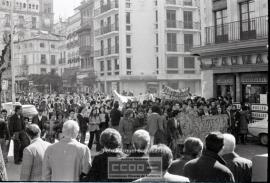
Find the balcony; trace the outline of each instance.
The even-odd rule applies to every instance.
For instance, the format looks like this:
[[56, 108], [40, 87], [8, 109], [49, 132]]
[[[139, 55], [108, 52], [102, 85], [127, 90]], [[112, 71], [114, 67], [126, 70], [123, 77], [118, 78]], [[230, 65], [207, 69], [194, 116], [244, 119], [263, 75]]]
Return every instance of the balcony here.
[[186, 22], [175, 20], [167, 20], [166, 22], [166, 26], [167, 28], [178, 29], [193, 29], [200, 30], [200, 22]]
[[118, 31], [119, 29], [119, 28], [118, 24], [110, 24], [112, 25], [107, 25], [103, 27], [102, 27], [99, 29], [95, 30], [95, 36], [98, 36], [106, 34], [111, 32]]
[[182, 6], [182, 0], [166, 0], [166, 5], [171, 5]]
[[108, 1], [107, 4], [103, 5], [99, 8], [94, 10], [94, 15], [95, 17], [108, 11], [114, 9], [118, 9], [119, 7], [119, 5], [118, 0], [110, 0], [112, 1]]
[[90, 57], [93, 53], [93, 47], [91, 46], [80, 46], [79, 51], [79, 55], [83, 55], [82, 56], [86, 55], [90, 55]]
[[222, 25], [207, 27], [205, 28], [206, 36], [205, 46], [206, 45], [218, 44], [223, 43], [229, 43], [233, 42], [240, 41], [255, 39], [268, 38], [268, 17], [266, 16], [262, 16], [264, 17], [260, 17], [254, 18], [248, 21], [248, 20], [232, 22]]
[[186, 44], [167, 44], [166, 47], [167, 52], [180, 52], [182, 53], [187, 52], [191, 52], [191, 50], [193, 47], [197, 47], [197, 45], [195, 46], [196, 45]]
[[108, 48], [101, 50], [103, 49], [95, 51], [95, 57], [100, 57], [114, 55], [119, 53], [119, 49], [118, 45], [117, 47], [113, 46], [115, 47]]

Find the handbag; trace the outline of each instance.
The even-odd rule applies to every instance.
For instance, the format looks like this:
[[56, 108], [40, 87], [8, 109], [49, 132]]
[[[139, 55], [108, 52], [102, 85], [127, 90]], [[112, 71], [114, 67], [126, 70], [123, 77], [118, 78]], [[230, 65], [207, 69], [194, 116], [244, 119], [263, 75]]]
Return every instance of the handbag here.
[[10, 142], [8, 154], [8, 157], [14, 157], [14, 142], [11, 138]]

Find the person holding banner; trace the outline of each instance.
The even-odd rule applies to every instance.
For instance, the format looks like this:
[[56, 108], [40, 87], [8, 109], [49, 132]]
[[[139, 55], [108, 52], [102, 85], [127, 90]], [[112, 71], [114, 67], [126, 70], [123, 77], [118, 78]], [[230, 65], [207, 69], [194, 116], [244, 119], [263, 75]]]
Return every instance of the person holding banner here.
[[8, 179], [5, 165], [2, 153], [1, 146], [0, 147], [0, 179], [1, 183], [3, 181], [8, 181]]

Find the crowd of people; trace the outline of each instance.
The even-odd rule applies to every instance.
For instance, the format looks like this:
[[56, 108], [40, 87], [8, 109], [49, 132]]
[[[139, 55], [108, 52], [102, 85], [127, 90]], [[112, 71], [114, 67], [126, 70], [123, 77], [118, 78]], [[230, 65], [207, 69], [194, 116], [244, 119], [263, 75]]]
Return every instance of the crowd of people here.
[[[75, 94], [19, 97], [18, 101], [23, 104], [32, 104], [36, 106], [39, 113], [30, 119], [23, 116], [22, 106], [16, 106], [14, 115], [7, 116], [7, 111], [2, 108], [0, 120], [0, 141], [4, 162], [8, 163], [7, 154], [10, 140], [14, 140], [14, 164], [22, 164], [21, 181], [33, 180], [60, 181], [66, 180], [71, 181], [85, 180], [94, 181], [117, 181], [108, 177], [108, 157], [124, 158], [129, 157], [147, 157], [151, 169], [151, 156], [162, 156], [163, 168], [159, 171], [166, 172], [159, 180], [188, 182], [189, 181], [197, 181], [218, 180], [233, 181], [239, 178], [233, 165], [250, 175], [250, 161], [244, 170], [234, 161], [238, 156], [233, 151], [236, 143], [247, 143], [247, 126], [250, 120], [250, 114], [247, 106], [243, 105], [239, 111], [227, 97], [207, 100], [201, 97], [190, 98], [180, 101], [157, 98], [153, 100], [145, 100], [141, 103], [137, 101], [129, 101], [121, 106], [113, 96], [109, 97], [100, 93], [82, 95]], [[182, 132], [180, 116], [186, 114], [190, 114], [198, 117], [224, 114], [228, 116], [228, 136], [217, 133], [209, 133], [210, 142], [206, 142], [204, 149], [200, 139], [194, 138], [182, 139]], [[222, 175], [216, 178], [211, 170], [208, 175], [199, 175], [201, 171], [198, 167], [210, 158], [212, 163], [220, 162], [216, 171]], [[223, 151], [227, 142], [225, 137], [229, 136], [229, 149], [227, 153], [232, 155], [223, 157], [234, 163], [225, 167], [225, 161], [219, 156], [219, 152]], [[139, 179], [138, 181], [150, 180], [154, 172], [150, 171], [145, 174], [146, 178]], [[91, 152], [98, 153], [91, 162]], [[85, 139], [89, 132], [89, 140]], [[190, 161], [196, 157], [198, 161]], [[33, 165], [35, 161], [41, 163]]]

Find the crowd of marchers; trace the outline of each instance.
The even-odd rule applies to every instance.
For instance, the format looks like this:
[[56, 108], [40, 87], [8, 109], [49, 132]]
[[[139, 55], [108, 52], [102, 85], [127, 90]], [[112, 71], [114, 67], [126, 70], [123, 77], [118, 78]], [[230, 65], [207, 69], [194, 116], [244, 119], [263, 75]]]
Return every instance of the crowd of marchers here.
[[[161, 171], [164, 173], [161, 180], [182, 181], [224, 181], [251, 181], [251, 162], [240, 157], [233, 151], [236, 143], [246, 143], [247, 128], [250, 118], [248, 107], [242, 105], [238, 111], [229, 99], [221, 97], [214, 99], [206, 100], [202, 97], [190, 98], [183, 101], [167, 100], [156, 98], [155, 101], [145, 100], [141, 103], [136, 101], [128, 102], [119, 108], [119, 103], [101, 93], [90, 95], [75, 95], [38, 97], [34, 99], [26, 98], [19, 102], [24, 103], [36, 104], [39, 113], [30, 120], [22, 115], [22, 107], [16, 106], [14, 115], [8, 116], [5, 109], [1, 110], [0, 127], [0, 138], [2, 153], [6, 164], [7, 162], [7, 155], [10, 139], [14, 140], [14, 164], [22, 164], [21, 181], [30, 180], [62, 180], [75, 181], [79, 180], [116, 181], [108, 179], [107, 164], [108, 156], [125, 158], [129, 156], [142, 157], [160, 156], [165, 166]], [[180, 116], [186, 114], [191, 114], [196, 116], [228, 114], [228, 133], [233, 135], [224, 135], [216, 133], [209, 134], [210, 142], [206, 137], [204, 148], [201, 141], [195, 138], [183, 139]], [[95, 150], [99, 154], [91, 160], [90, 152]], [[90, 135], [87, 146], [85, 144], [87, 131]], [[151, 178], [151, 171], [147, 177], [139, 180], [147, 180]], [[218, 170], [207, 170], [207, 167], [216, 168]], [[43, 163], [43, 171], [40, 165], [35, 162]], [[182, 179], [174, 175], [186, 176]], [[226, 142], [230, 150], [226, 149]], [[223, 157], [219, 156], [222, 151]], [[199, 174], [206, 171], [209, 173]], [[149, 160], [150, 168], [152, 162]], [[190, 161], [197, 158], [197, 161]], [[241, 176], [244, 172], [245, 177]], [[71, 122], [75, 120], [76, 124]]]

